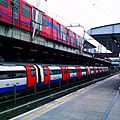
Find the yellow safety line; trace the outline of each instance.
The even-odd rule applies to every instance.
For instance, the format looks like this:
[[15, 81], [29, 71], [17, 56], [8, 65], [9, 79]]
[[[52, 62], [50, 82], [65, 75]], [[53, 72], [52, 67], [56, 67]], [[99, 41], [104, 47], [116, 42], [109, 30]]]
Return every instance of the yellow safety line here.
[[[63, 101], [63, 99], [45, 108], [41, 110], [35, 111], [37, 112], [30, 114], [32, 115], [29, 115], [21, 120], [28, 120], [36, 116], [44, 113], [48, 111], [53, 107], [57, 106], [59, 104], [64, 103], [70, 100], [71, 99], [72, 99], [77, 96], [79, 95], [79, 94], [75, 95], [77, 94], [72, 94], [66, 98], [65, 97]], [[86, 90], [82, 91], [82, 93], [79, 93], [82, 94], [87, 91], [91, 89], [92, 88], [87, 88], [89, 89], [84, 89]], [[102, 83], [98, 83], [96, 86], [95, 84], [91, 87], [93, 88], [99, 85], [100, 84]], [[102, 82], [103, 83], [106, 81]]]
[[40, 114], [42, 114], [46, 112], [53, 107], [61, 103], [66, 101], [67, 100], [62, 100], [62, 101], [55, 103], [42, 110], [40, 110], [37, 112], [30, 115], [25, 118], [22, 119], [24, 120], [28, 120]]

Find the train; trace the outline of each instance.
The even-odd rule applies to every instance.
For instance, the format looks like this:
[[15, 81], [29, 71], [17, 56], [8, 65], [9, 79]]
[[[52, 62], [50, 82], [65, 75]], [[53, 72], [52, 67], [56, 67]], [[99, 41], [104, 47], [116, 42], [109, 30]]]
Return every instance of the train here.
[[29, 34], [34, 34], [34, 33], [39, 36], [43, 37], [48, 40], [56, 42], [70, 46], [80, 50], [81, 51], [83, 51], [84, 47], [83, 45], [84, 41], [84, 37], [82, 35], [82, 37], [71, 30], [67, 27], [61, 24], [57, 21], [51, 17], [49, 16], [44, 12], [29, 4], [23, 0], [0, 0], [0, 24], [4, 24], [8, 30], [9, 28], [9, 26], [14, 26], [21, 29], [21, 30], [25, 30], [29, 32], [31, 33]]
[[109, 68], [107, 67], [88, 66], [72, 65], [52, 65], [34, 64], [19, 64], [21, 65], [13, 64], [1, 64], [0, 67], [0, 93], [5, 93], [9, 92], [14, 91], [14, 85], [16, 86], [16, 90], [20, 90], [24, 91], [25, 89], [34, 88], [34, 84], [35, 85], [39, 88], [41, 88], [47, 85], [51, 84], [60, 83], [58, 82], [64, 83], [67, 81], [71, 81], [75, 80], [82, 81], [86, 82], [86, 78], [88, 80], [92, 78], [92, 79], [98, 77], [105, 76], [108, 74]]

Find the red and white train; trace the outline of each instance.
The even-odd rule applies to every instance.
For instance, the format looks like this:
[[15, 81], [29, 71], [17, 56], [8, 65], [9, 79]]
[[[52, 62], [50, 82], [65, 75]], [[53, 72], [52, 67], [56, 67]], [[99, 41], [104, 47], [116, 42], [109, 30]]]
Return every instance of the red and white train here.
[[53, 41], [57, 41], [70, 46], [83, 50], [83, 38], [79, 35], [75, 33], [49, 16], [45, 13], [39, 10], [33, 6], [29, 4], [23, 0], [0, 0], [0, 24], [3, 24], [7, 26], [5, 27], [9, 27], [6, 25], [12, 25], [21, 29], [28, 31], [32, 33], [34, 30], [35, 27], [36, 29], [36, 34], [49, 39]]
[[0, 65], [0, 93], [4, 93], [6, 92], [13, 91], [14, 89], [14, 85], [16, 85], [16, 89], [18, 90], [21, 89], [28, 89], [32, 87], [34, 87], [35, 83], [38, 87], [41, 87], [49, 84], [49, 83], [51, 84], [59, 82], [63, 82], [69, 80], [69, 81], [72, 80], [76, 79], [80, 81], [81, 80], [83, 80], [84, 81], [86, 77], [88, 79], [98, 77], [107, 75], [108, 71], [108, 67], [88, 67], [76, 65], [76, 66], [70, 66], [64, 65], [66, 66], [52, 65], [44, 65], [36, 64], [30, 65], [32, 64], [16, 65], [9, 65], [5, 64], [7, 65]]

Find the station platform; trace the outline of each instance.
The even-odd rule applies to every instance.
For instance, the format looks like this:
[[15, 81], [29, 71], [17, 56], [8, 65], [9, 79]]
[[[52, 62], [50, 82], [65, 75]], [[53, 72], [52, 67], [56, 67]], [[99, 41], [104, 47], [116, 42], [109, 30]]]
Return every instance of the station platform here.
[[42, 106], [28, 112], [13, 118], [10, 120], [120, 120], [120, 94], [119, 96], [120, 91], [118, 90], [120, 83], [120, 75], [118, 74], [106, 79], [86, 87], [67, 95]]

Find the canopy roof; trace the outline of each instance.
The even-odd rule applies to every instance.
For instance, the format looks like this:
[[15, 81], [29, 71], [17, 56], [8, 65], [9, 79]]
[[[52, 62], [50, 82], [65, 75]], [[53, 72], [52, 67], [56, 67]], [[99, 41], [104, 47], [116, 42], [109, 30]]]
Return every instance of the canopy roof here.
[[112, 24], [98, 27], [92, 28], [91, 29], [87, 31], [90, 36], [91, 36], [99, 42], [109, 50], [115, 53], [120, 53], [120, 23], [115, 23], [117, 24]]

